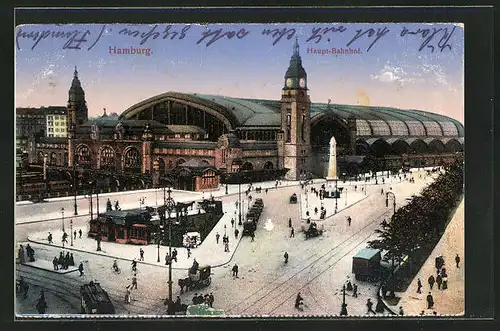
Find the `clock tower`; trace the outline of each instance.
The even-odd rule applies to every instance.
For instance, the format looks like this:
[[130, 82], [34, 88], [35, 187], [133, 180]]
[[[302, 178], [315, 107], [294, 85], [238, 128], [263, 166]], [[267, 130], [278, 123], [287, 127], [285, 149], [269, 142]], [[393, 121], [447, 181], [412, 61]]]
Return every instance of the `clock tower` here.
[[290, 180], [299, 180], [305, 178], [310, 171], [310, 99], [308, 93], [306, 72], [302, 66], [298, 42], [296, 38], [289, 66], [285, 74], [285, 82], [280, 103], [281, 111], [281, 133], [278, 137], [279, 168], [290, 168], [285, 177]]

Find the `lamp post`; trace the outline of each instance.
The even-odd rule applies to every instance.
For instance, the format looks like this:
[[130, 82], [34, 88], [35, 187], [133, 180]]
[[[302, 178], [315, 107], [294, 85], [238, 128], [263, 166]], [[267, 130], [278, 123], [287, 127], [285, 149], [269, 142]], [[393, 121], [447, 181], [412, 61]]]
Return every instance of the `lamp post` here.
[[[173, 198], [171, 196], [171, 190], [169, 187], [167, 191], [168, 196], [165, 201], [165, 209], [168, 214], [168, 218], [167, 220], [168, 224], [169, 240], [169, 255], [171, 258], [172, 254], [171, 236], [172, 234], [172, 226], [171, 213], [175, 207], [175, 202]], [[168, 265], [169, 272], [168, 285], [168, 291], [169, 289], [168, 295], [169, 305], [173, 304], [172, 303], [172, 261], [170, 261]]]
[[64, 213], [65, 209], [63, 208], [61, 208], [62, 220], [62, 230], [63, 234], [65, 232], [64, 219]]
[[74, 152], [73, 163], [73, 180], [74, 198], [74, 216], [76, 216], [78, 215], [77, 206], [77, 194], [76, 175], [76, 162], [74, 162], [76, 157], [76, 151]]
[[391, 196], [393, 200], [393, 212], [395, 215], [396, 209], [396, 198], [394, 193], [392, 192], [387, 192], [386, 195], [386, 207], [388, 207], [388, 204], [389, 196]]
[[70, 236], [71, 238], [70, 245], [73, 246], [73, 220], [70, 220]]
[[241, 210], [242, 206], [241, 205], [241, 188], [242, 174], [240, 170], [238, 170], [238, 186], [239, 190], [238, 197], [238, 205], [239, 213], [238, 217], [239, 221], [238, 220], [238, 225], [242, 226], [242, 215]]
[[345, 302], [345, 295], [346, 287], [344, 283], [342, 291], [343, 293], [343, 300], [340, 313], [340, 316], [347, 316], [348, 312], [347, 311], [347, 304]]
[[225, 187], [225, 194], [228, 194], [228, 185], [226, 182]]
[[345, 191], [345, 206], [347, 206], [347, 188], [346, 186], [344, 193]]
[[338, 179], [335, 179], [335, 209], [334, 213], [336, 214], [338, 210], [338, 189], [337, 187], [338, 183]]

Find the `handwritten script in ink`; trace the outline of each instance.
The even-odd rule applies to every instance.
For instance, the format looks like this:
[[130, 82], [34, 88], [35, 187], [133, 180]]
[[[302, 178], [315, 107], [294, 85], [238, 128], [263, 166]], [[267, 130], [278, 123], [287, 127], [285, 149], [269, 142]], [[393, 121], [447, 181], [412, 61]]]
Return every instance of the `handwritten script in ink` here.
[[[284, 40], [289, 40], [296, 36], [297, 32], [296, 28], [279, 26], [275, 25], [256, 30], [253, 25], [251, 30], [240, 28], [233, 29], [226, 27], [210, 26], [205, 28], [202, 32], [197, 31], [190, 25], [179, 26], [158, 24], [153, 26], [130, 26], [112, 30], [106, 30], [106, 25], [102, 25], [99, 29], [76, 28], [65, 30], [64, 25], [58, 26], [54, 29], [38, 29], [31, 27], [19, 27], [16, 34], [16, 46], [18, 50], [29, 48], [33, 50], [47, 40], [62, 40], [62, 49], [79, 50], [91, 50], [103, 38], [103, 32], [107, 31], [105, 38], [113, 37], [115, 43], [118, 38], [144, 45], [154, 40], [167, 41], [181, 41], [185, 43], [189, 40], [194, 40], [185, 37], [194, 36], [196, 44], [208, 47], [223, 41], [242, 40], [253, 33], [270, 40], [272, 47]], [[337, 36], [344, 36], [342, 40], [349, 40], [345, 43], [346, 47], [354, 46], [361, 47], [366, 47], [365, 51], [368, 52], [378, 44], [391, 42], [386, 37], [392, 34], [399, 38], [415, 39], [418, 44], [418, 51], [441, 52], [452, 49], [452, 37], [455, 31], [455, 25], [450, 31], [448, 27], [428, 27], [411, 30], [404, 26], [397, 32], [390, 30], [387, 26], [377, 25], [354, 29], [343, 25], [336, 25], [329, 27], [313, 27], [306, 31], [306, 43], [322, 44], [335, 42], [338, 46]]]

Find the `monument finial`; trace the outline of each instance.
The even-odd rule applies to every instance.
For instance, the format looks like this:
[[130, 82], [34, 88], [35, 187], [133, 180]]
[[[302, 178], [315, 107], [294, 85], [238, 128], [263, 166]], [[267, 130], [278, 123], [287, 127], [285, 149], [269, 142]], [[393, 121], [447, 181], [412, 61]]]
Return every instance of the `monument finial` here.
[[299, 53], [299, 49], [298, 38], [296, 35], [295, 39], [294, 48], [293, 54], [298, 56], [300, 55]]

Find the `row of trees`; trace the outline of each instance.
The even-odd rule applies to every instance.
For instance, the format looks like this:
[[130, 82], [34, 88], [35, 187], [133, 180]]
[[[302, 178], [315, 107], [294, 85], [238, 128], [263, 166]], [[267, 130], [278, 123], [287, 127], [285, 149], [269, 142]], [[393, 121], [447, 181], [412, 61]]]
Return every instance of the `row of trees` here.
[[[461, 158], [454, 163], [445, 167], [445, 171], [431, 184], [424, 189], [419, 196], [413, 196], [408, 204], [396, 211], [390, 222], [381, 229], [375, 231], [380, 234], [378, 239], [369, 242], [370, 247], [387, 251], [387, 255], [392, 261], [393, 269], [395, 260], [400, 262], [403, 257], [408, 256], [407, 262], [410, 267], [417, 265], [418, 257], [427, 257], [437, 243], [445, 228], [450, 217], [463, 193], [464, 164]], [[391, 295], [394, 295], [394, 278], [391, 290]]]

